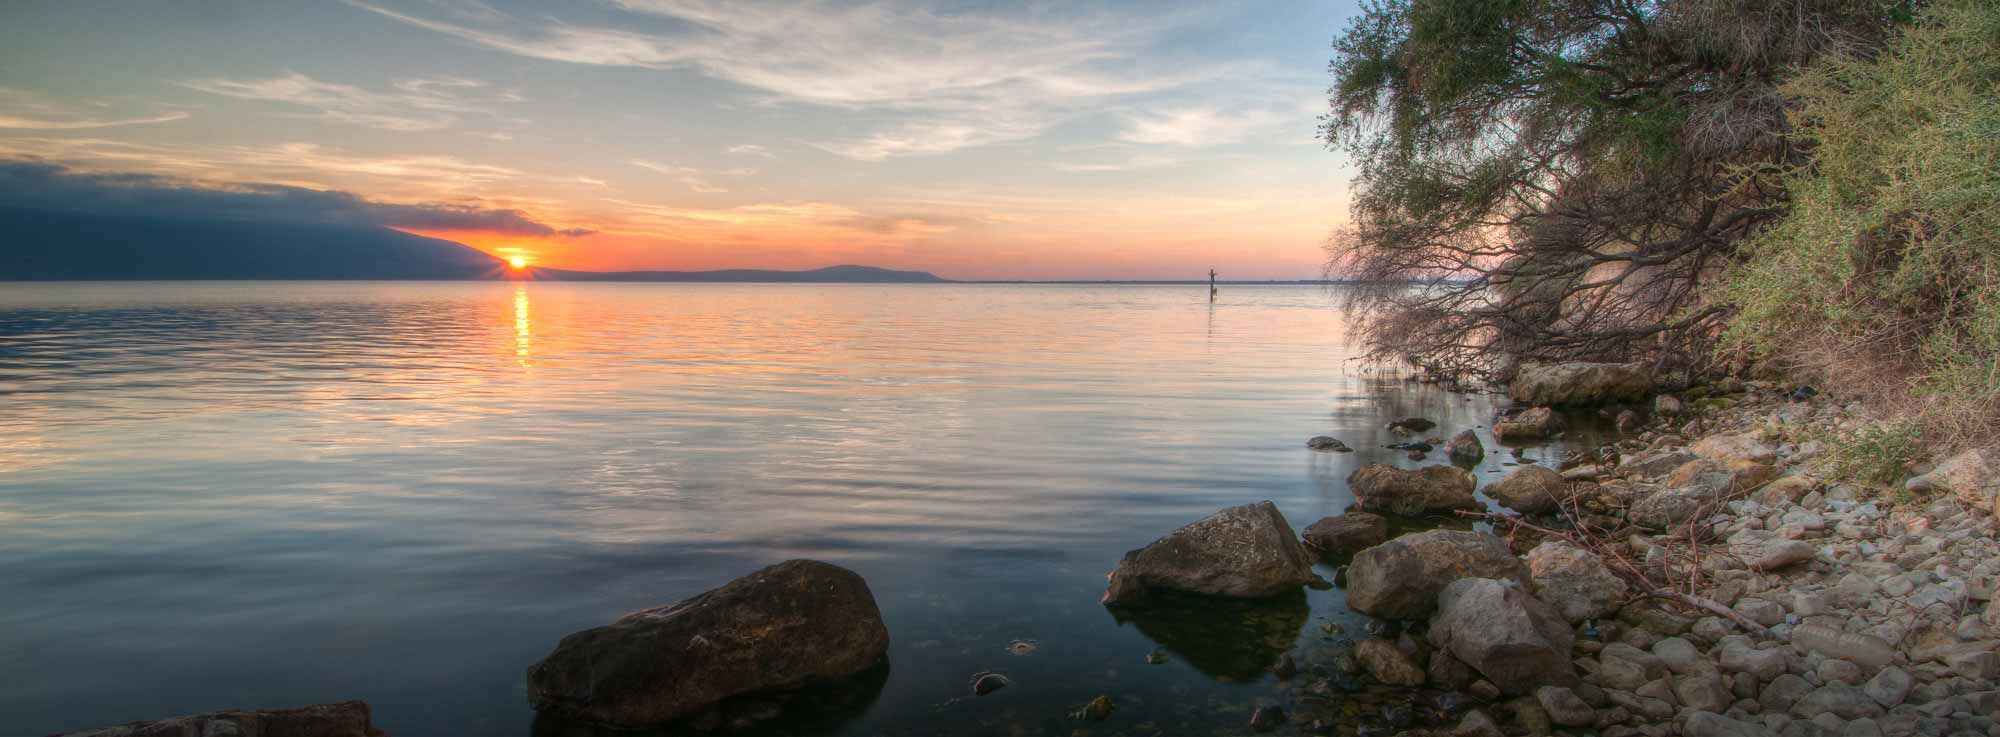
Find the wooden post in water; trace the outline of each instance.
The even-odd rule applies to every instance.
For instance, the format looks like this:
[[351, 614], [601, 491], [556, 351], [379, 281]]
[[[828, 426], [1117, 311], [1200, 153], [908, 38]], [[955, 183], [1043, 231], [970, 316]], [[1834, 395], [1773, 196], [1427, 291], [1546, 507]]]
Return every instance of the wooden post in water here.
[[1212, 267], [1209, 274], [1210, 280], [1210, 293], [1209, 295], [1211, 303], [1215, 301], [1218, 291], [1216, 284], [1217, 273]]

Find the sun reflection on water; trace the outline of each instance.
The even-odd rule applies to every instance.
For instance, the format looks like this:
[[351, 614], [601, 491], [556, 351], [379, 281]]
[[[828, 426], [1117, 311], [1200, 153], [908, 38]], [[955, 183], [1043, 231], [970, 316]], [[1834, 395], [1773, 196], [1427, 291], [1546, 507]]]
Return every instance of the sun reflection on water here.
[[530, 346], [532, 335], [530, 317], [530, 302], [525, 285], [516, 285], [513, 303], [514, 307], [515, 351], [517, 362], [524, 367], [529, 365]]

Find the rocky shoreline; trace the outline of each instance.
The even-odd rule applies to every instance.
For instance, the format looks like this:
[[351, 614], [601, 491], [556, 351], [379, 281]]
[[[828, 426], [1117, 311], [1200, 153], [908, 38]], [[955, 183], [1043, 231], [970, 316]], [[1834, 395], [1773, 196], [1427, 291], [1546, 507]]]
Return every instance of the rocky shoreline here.
[[[1364, 737], [1395, 735], [1671, 737], [1899, 737], [1935, 735], [2000, 736], [2000, 607], [1989, 604], [2000, 574], [1994, 498], [2000, 477], [1985, 454], [1957, 455], [1887, 491], [1838, 482], [1825, 438], [1866, 421], [1859, 407], [1775, 383], [1732, 382], [1654, 397], [1635, 366], [1584, 365], [1533, 370], [1512, 389], [1518, 408], [1493, 422], [1492, 436], [1519, 450], [1560, 437], [1579, 412], [1599, 412], [1618, 429], [1610, 444], [1573, 454], [1555, 468], [1523, 462], [1484, 486], [1469, 472], [1488, 452], [1469, 428], [1444, 441], [1422, 417], [1390, 422], [1413, 460], [1437, 450], [1450, 462], [1413, 468], [1365, 464], [1347, 478], [1355, 506], [1297, 532], [1270, 501], [1223, 509], [1129, 553], [1110, 571], [1102, 603], [1123, 621], [1170, 597], [1295, 601], [1298, 619], [1277, 621], [1274, 658], [1249, 666], [1279, 678], [1276, 692], [1248, 708], [1247, 731]], [[528, 696], [546, 718], [580, 725], [726, 732], [752, 728], [844, 684], [879, 680], [890, 639], [867, 583], [851, 571], [816, 561], [789, 561], [748, 575], [706, 593], [569, 636], [528, 673]], [[78, 734], [377, 737], [364, 704], [350, 703], [277, 712], [220, 712]], [[1328, 626], [1317, 644], [1290, 641], [1303, 624], [1303, 589], [1337, 585], [1351, 610], [1373, 617], [1363, 634]], [[1104, 694], [1064, 715], [1082, 736], [1120, 707], [1115, 694]], [[1006, 676], [982, 672], [971, 677], [967, 699], [1005, 689]], [[1340, 440], [1320, 436], [1307, 443], [1315, 452], [1351, 452]], [[1316, 562], [1338, 566], [1333, 585], [1312, 572]], [[1391, 534], [1415, 519], [1439, 528]]]

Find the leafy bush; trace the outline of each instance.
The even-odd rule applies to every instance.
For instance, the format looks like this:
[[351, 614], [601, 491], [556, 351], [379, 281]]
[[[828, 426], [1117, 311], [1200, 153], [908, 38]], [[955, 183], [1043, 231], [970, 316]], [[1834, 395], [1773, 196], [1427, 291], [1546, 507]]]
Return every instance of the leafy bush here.
[[1810, 164], [1775, 173], [1791, 197], [1789, 213], [1746, 245], [1748, 259], [1726, 277], [1725, 296], [1739, 308], [1725, 336], [1731, 345], [1781, 360], [1842, 391], [1861, 394], [1913, 422], [1932, 440], [1952, 445], [1989, 444], [1991, 428], [2000, 417], [2000, 40], [2000, 5], [1987, 0], [1947, 0], [1928, 6], [1907, 30], [1873, 56], [1845, 56], [1816, 63], [1784, 86], [1795, 103], [1792, 140], [1813, 152]]

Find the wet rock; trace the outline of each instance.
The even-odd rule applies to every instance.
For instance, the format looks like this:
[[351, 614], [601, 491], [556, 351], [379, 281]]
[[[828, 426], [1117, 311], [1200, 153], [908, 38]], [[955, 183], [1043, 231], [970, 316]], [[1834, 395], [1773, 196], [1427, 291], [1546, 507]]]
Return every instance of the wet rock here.
[[1455, 466], [1434, 465], [1415, 470], [1406, 470], [1382, 464], [1368, 464], [1354, 471], [1347, 479], [1349, 489], [1362, 510], [1409, 516], [1463, 509], [1477, 509], [1479, 505], [1472, 494], [1476, 483], [1471, 474]]
[[1485, 451], [1476, 433], [1471, 430], [1464, 430], [1453, 437], [1444, 447], [1450, 462], [1463, 467], [1475, 466], [1483, 460]]
[[1435, 530], [1406, 535], [1356, 553], [1347, 574], [1347, 599], [1350, 609], [1385, 619], [1419, 619], [1437, 608], [1438, 594], [1455, 580], [1470, 577], [1506, 579], [1525, 583], [1528, 570], [1501, 539], [1488, 533], [1453, 530]]
[[1428, 634], [1434, 645], [1449, 652], [1510, 694], [1526, 693], [1541, 685], [1569, 685], [1576, 682], [1569, 656], [1575, 638], [1567, 624], [1555, 610], [1523, 590], [1517, 582], [1483, 578], [1462, 578], [1448, 585], [1438, 596], [1438, 614], [1432, 621]]
[[1283, 516], [1270, 501], [1227, 508], [1177, 530], [1144, 547], [1127, 553], [1108, 577], [1110, 582], [1101, 602], [1107, 605], [1128, 604], [1143, 598], [1151, 591], [1167, 590], [1234, 598], [1262, 598], [1296, 590], [1313, 580], [1312, 560]]
[[975, 675], [972, 681], [972, 689], [975, 695], [983, 696], [1006, 687], [1011, 682], [1002, 674], [988, 672]]
[[1596, 711], [1569, 688], [1554, 686], [1542, 686], [1534, 690], [1536, 700], [1554, 724], [1569, 727], [1584, 727], [1593, 725], [1597, 718]]
[[1477, 677], [1476, 672], [1448, 652], [1436, 651], [1431, 654], [1426, 669], [1427, 681], [1431, 686], [1448, 691], [1459, 691], [1468, 688]]
[[1421, 433], [1436, 427], [1436, 423], [1428, 419], [1419, 417], [1410, 417], [1392, 421], [1386, 426], [1391, 430], [1398, 430], [1411, 433]]
[[1292, 678], [1298, 671], [1297, 664], [1291, 653], [1288, 652], [1281, 654], [1276, 664], [1272, 666], [1271, 671], [1276, 677], [1282, 680]]
[[1544, 514], [1556, 512], [1567, 495], [1569, 482], [1558, 472], [1539, 465], [1525, 465], [1517, 468], [1500, 480], [1489, 485], [1484, 490], [1485, 494], [1503, 506], [1527, 514]]
[[1568, 622], [1575, 623], [1604, 616], [1614, 611], [1628, 594], [1628, 586], [1610, 571], [1596, 554], [1563, 542], [1547, 541], [1532, 549], [1527, 557], [1531, 587], [1535, 596], [1555, 608]]
[[1385, 684], [1400, 686], [1419, 686], [1425, 682], [1425, 672], [1392, 642], [1381, 639], [1370, 639], [1357, 644], [1354, 653], [1356, 658], [1375, 679]]
[[1351, 510], [1341, 515], [1323, 518], [1309, 525], [1302, 534], [1304, 544], [1323, 558], [1334, 560], [1344, 559], [1359, 551], [1385, 542], [1388, 535], [1388, 526], [1386, 518], [1376, 514], [1355, 510]]
[[1642, 400], [1653, 391], [1653, 382], [1643, 363], [1599, 363], [1571, 362], [1555, 364], [1524, 363], [1517, 371], [1509, 387], [1509, 396], [1516, 402], [1541, 405], [1588, 405]]
[[1499, 442], [1520, 444], [1533, 442], [1547, 439], [1561, 432], [1564, 427], [1563, 419], [1550, 408], [1545, 406], [1531, 408], [1496, 422], [1493, 427], [1494, 436]]
[[567, 635], [550, 654], [527, 671], [528, 700], [539, 709], [611, 726], [634, 727], [667, 724], [737, 695], [791, 689], [855, 675], [882, 664], [890, 639], [872, 595], [862, 577], [843, 568], [818, 561], [794, 560], [771, 566], [676, 604], [631, 613], [611, 624]]
[[1314, 436], [1305, 443], [1308, 448], [1315, 451], [1345, 453], [1353, 450], [1341, 441], [1330, 436]]
[[1115, 622], [1131, 625], [1175, 659], [1215, 679], [1250, 682], [1267, 674], [1296, 643], [1299, 632], [1311, 618], [1305, 590], [1298, 589], [1266, 599], [1233, 599], [1161, 591], [1133, 605], [1109, 608]]
[[69, 733], [60, 737], [179, 737], [183, 735], [206, 737], [226, 737], [234, 735], [257, 737], [386, 737], [386, 733], [371, 726], [371, 708], [364, 702], [356, 700], [286, 709], [254, 710], [231, 710], [128, 723], [123, 725]]
[[1107, 695], [1099, 695], [1071, 714], [1072, 718], [1090, 721], [1101, 721], [1109, 717], [1115, 708], [1113, 700]]
[[1287, 714], [1281, 707], [1274, 705], [1264, 705], [1256, 708], [1253, 712], [1248, 726], [1255, 732], [1268, 732], [1276, 729], [1287, 721]]

